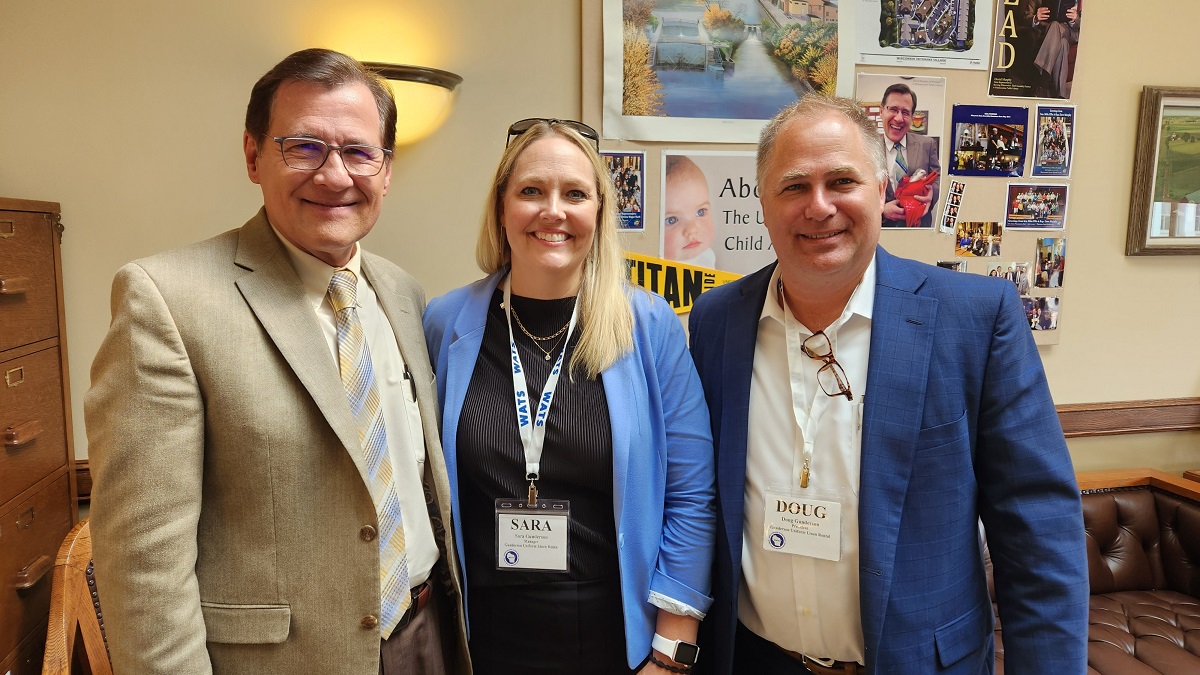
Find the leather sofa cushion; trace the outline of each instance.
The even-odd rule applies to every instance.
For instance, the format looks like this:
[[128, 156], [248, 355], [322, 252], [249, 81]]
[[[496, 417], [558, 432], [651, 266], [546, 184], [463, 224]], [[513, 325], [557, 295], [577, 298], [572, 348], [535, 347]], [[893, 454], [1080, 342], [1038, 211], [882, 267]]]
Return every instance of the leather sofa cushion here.
[[1200, 673], [1200, 600], [1172, 591], [1157, 590], [1153, 591], [1126, 591], [1091, 596], [1089, 630], [1089, 666], [1102, 675], [1173, 673]]

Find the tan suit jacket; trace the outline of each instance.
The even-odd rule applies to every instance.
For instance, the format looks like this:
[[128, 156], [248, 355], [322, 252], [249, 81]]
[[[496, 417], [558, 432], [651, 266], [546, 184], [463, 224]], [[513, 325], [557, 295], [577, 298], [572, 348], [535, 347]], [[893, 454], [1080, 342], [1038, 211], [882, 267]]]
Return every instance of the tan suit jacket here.
[[[284, 248], [261, 211], [243, 227], [191, 246], [130, 263], [120, 270], [113, 283], [111, 327], [94, 362], [84, 409], [94, 478], [92, 518], [96, 572], [114, 666], [118, 674], [334, 673], [378, 675], [379, 630], [362, 628], [362, 617], [380, 614], [378, 541], [360, 538], [360, 528], [376, 525], [376, 512], [364, 481], [356, 427], [331, 353]], [[436, 396], [420, 321], [426, 303], [420, 286], [396, 265], [364, 251], [361, 268], [375, 290], [415, 381], [423, 420], [427, 455], [425, 480], [444, 523], [450, 523], [448, 481], [438, 435]], [[453, 673], [469, 673], [456, 551], [449, 534], [439, 529], [440, 567], [447, 563], [451, 576], [447, 633], [458, 641], [448, 665]]]

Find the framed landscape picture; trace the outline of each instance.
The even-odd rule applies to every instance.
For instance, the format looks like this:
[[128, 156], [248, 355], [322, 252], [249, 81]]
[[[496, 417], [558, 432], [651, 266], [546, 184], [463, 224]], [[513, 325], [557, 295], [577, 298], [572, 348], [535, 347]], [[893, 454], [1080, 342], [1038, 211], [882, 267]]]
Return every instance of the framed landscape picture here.
[[1147, 87], [1143, 88], [1134, 162], [1126, 256], [1200, 254], [1200, 88]]

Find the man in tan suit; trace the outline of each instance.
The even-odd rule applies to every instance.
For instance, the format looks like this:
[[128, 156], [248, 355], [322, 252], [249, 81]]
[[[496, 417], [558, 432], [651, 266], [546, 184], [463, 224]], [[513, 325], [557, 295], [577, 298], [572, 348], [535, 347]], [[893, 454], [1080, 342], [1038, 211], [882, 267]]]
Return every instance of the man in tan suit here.
[[[386, 84], [346, 55], [314, 48], [287, 57], [255, 84], [247, 111], [244, 147], [248, 175], [263, 191], [264, 208], [242, 227], [185, 248], [129, 263], [115, 276], [111, 325], [94, 363], [85, 411], [94, 479], [92, 518], [96, 571], [115, 670], [133, 674], [470, 673], [454, 546], [449, 537], [449, 489], [438, 433], [435, 392], [420, 321], [426, 303], [420, 286], [401, 269], [357, 246], [376, 223], [389, 183], [397, 107]], [[359, 360], [347, 361], [345, 350], [349, 321], [357, 331]], [[355, 292], [347, 303], [338, 300], [331, 280], [341, 279]], [[353, 382], [370, 392], [369, 404], [356, 405]]]

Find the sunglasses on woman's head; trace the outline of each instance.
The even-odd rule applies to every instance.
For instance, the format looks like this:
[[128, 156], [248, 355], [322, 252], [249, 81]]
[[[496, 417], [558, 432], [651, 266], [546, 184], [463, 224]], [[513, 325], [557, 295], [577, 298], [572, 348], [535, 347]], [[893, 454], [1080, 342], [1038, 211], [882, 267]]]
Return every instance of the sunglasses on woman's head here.
[[506, 143], [506, 148], [513, 138], [522, 134], [540, 123], [545, 123], [552, 126], [561, 125], [570, 128], [589, 141], [599, 150], [599, 135], [595, 129], [581, 122], [570, 120], [563, 120], [551, 118], [526, 118], [513, 123], [509, 128]]

